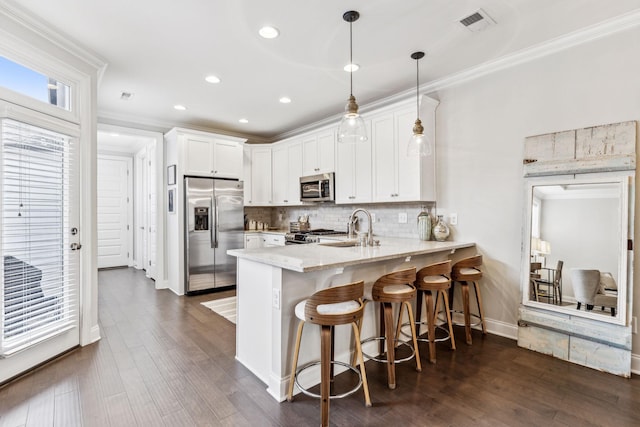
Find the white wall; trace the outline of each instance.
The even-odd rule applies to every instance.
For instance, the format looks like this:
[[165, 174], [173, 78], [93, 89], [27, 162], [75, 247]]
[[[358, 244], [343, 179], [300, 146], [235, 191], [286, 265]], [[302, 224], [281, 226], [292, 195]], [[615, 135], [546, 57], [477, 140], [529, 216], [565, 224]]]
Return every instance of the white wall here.
[[[512, 324], [516, 324], [520, 294], [521, 237], [523, 224], [524, 186], [522, 175], [523, 142], [527, 136], [629, 120], [640, 120], [640, 56], [637, 51], [640, 29], [635, 28], [473, 80], [429, 95], [441, 100], [437, 115], [437, 134], [438, 208], [458, 212], [457, 240], [476, 241], [479, 251], [484, 254], [486, 276], [483, 285], [483, 298], [487, 317]], [[633, 341], [633, 354], [640, 354], [640, 342]], [[636, 229], [640, 228], [640, 210], [636, 204]], [[640, 292], [635, 291], [634, 306], [639, 306]], [[634, 276], [640, 277], [638, 266], [634, 263]]]

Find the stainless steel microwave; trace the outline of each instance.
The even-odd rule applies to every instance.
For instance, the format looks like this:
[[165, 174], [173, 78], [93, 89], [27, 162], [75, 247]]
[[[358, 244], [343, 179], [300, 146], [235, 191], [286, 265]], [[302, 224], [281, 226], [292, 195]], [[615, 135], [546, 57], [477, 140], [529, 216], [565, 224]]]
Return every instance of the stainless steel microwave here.
[[330, 173], [327, 173], [310, 176], [300, 177], [300, 200], [303, 202], [329, 202], [335, 200], [334, 191], [334, 172]]

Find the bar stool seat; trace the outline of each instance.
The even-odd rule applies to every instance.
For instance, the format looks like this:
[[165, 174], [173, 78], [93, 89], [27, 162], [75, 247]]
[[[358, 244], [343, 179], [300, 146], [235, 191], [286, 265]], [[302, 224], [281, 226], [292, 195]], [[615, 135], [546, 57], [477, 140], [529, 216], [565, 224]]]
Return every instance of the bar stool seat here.
[[[364, 390], [365, 404], [369, 408], [371, 405], [363, 355], [360, 340], [360, 334], [358, 323], [362, 318], [364, 307], [362, 300], [364, 285], [362, 281], [320, 290], [307, 299], [302, 301], [296, 305], [294, 312], [300, 320], [295, 343], [287, 400], [292, 402], [294, 383], [298, 386], [301, 392], [307, 395], [321, 399], [321, 426], [329, 426], [329, 403], [330, 399], [342, 398], [354, 393], [360, 388]], [[351, 324], [354, 333], [356, 350], [353, 358], [359, 362], [359, 371], [353, 366], [349, 364], [332, 360], [332, 342], [334, 326]], [[298, 369], [298, 360], [303, 329], [306, 322], [321, 325], [321, 350], [320, 361], [311, 362]], [[358, 384], [351, 390], [339, 395], [331, 395], [330, 385], [331, 379], [331, 366], [336, 364], [341, 365], [356, 373], [359, 378]], [[313, 393], [300, 386], [298, 379], [299, 373], [319, 363], [321, 367], [320, 394]]]
[[[449, 276], [451, 273], [451, 261], [445, 261], [429, 265], [419, 270], [417, 273], [415, 284], [417, 290], [416, 313], [416, 323], [418, 330], [418, 336], [420, 336], [420, 326], [426, 323], [428, 330], [428, 335], [426, 339], [418, 338], [418, 341], [424, 341], [429, 343], [429, 359], [431, 363], [436, 363], [436, 352], [435, 343], [441, 341], [450, 340], [452, 350], [456, 349], [452, 323], [448, 307], [449, 307], [448, 291], [451, 286], [451, 280]], [[444, 308], [448, 330], [436, 325], [438, 318], [440, 298], [443, 300]], [[421, 322], [421, 313], [423, 298], [424, 295], [427, 312], [427, 318], [426, 322]], [[448, 334], [442, 338], [436, 338], [436, 328], [443, 330]], [[435, 292], [435, 303], [433, 297], [433, 292]]]
[[[452, 280], [454, 285], [450, 290], [450, 304], [453, 305], [453, 292], [455, 284], [459, 282], [461, 290], [463, 307], [462, 312], [453, 310], [450, 306], [451, 313], [462, 313], [464, 317], [464, 321], [466, 340], [467, 344], [472, 345], [471, 327], [481, 325], [483, 334], [486, 335], [486, 328], [480, 287], [478, 282], [483, 276], [481, 268], [483, 262], [482, 255], [476, 255], [476, 256], [465, 258], [455, 263], [452, 269]], [[478, 312], [472, 314], [470, 310], [469, 291], [469, 283], [472, 283], [475, 293]], [[477, 320], [474, 324], [471, 323], [471, 317]], [[454, 319], [454, 324], [460, 325]]]
[[[371, 301], [381, 304], [381, 335], [368, 338], [361, 342], [364, 343], [376, 340], [385, 342], [386, 355], [382, 357], [365, 354], [369, 358], [377, 362], [386, 363], [387, 367], [387, 380], [389, 389], [396, 389], [395, 364], [415, 358], [416, 362], [416, 371], [421, 372], [421, 365], [415, 328], [413, 313], [410, 302], [415, 298], [416, 292], [414, 285], [416, 274], [416, 268], [411, 268], [387, 274], [379, 278], [365, 293], [364, 305]], [[399, 344], [407, 345], [412, 349], [412, 353], [406, 358], [396, 359], [395, 350], [399, 341], [399, 335], [402, 322], [403, 308], [405, 308], [411, 325], [413, 345], [403, 342]], [[400, 303], [398, 322], [394, 325], [392, 303]], [[379, 352], [385, 352], [382, 347]]]

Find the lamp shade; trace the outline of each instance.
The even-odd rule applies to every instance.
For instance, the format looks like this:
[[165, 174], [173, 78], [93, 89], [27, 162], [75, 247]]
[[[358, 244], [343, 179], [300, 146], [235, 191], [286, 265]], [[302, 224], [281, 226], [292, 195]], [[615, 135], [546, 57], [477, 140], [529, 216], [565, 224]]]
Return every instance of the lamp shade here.
[[418, 118], [414, 127], [413, 132], [409, 139], [407, 147], [407, 156], [415, 157], [416, 156], [427, 156], [431, 155], [432, 151], [431, 142], [429, 138], [424, 134], [424, 130]]
[[364, 121], [360, 115], [356, 113], [346, 113], [341, 120], [338, 130], [338, 137], [337, 135], [338, 142], [347, 143], [354, 143], [367, 141], [368, 137], [367, 138], [366, 126]]

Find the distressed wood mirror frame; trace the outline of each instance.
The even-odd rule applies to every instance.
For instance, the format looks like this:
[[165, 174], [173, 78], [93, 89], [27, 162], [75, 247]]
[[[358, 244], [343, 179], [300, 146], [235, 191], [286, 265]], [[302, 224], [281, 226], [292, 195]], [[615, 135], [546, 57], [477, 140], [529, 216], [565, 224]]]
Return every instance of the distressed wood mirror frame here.
[[[631, 321], [633, 290], [632, 270], [633, 262], [633, 250], [634, 186], [635, 182], [637, 121], [619, 123], [529, 137], [525, 139], [525, 156], [524, 160], [525, 192], [521, 279], [522, 302], [519, 312], [518, 345], [576, 363], [623, 376], [630, 377], [631, 359]], [[531, 276], [530, 272], [532, 248], [532, 212], [535, 190], [553, 186], [564, 186], [572, 188], [583, 188], [588, 185], [594, 186], [603, 185], [616, 189], [618, 194], [616, 218], [612, 218], [611, 230], [618, 237], [613, 246], [617, 254], [617, 269], [614, 273], [618, 284], [618, 298], [615, 316], [607, 316], [596, 311], [576, 310], [576, 304], [561, 304], [537, 301], [532, 297]], [[572, 273], [567, 269], [563, 269], [563, 278]], [[580, 268], [598, 267], [581, 264]]]

